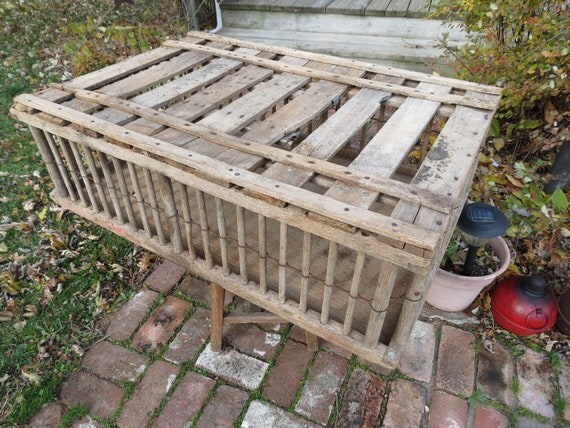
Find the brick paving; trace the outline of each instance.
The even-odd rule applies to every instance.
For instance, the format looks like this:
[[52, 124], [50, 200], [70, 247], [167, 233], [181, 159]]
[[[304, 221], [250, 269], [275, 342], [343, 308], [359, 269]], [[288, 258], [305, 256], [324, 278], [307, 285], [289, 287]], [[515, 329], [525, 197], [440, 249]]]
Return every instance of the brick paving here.
[[[209, 283], [195, 278], [169, 262], [162, 262], [145, 281], [143, 288], [111, 315], [104, 340], [91, 346], [83, 357], [81, 368], [67, 377], [59, 388], [57, 401], [46, 405], [29, 422], [29, 427], [59, 427], [69, 408], [76, 405], [84, 405], [88, 413], [67, 424], [73, 427], [248, 427], [411, 427], [432, 428], [543, 427], [570, 426], [570, 361], [563, 361], [554, 369], [546, 355], [523, 346], [523, 354], [515, 359], [508, 348], [497, 342], [492, 353], [477, 344], [480, 338], [469, 330], [474, 326], [431, 314], [417, 323], [398, 370], [390, 370], [366, 363], [322, 339], [316, 352], [307, 350], [303, 330], [290, 325], [233, 325], [224, 329], [224, 352], [215, 355], [209, 348]], [[250, 304], [230, 295], [226, 301], [235, 313], [252, 309]], [[558, 390], [566, 407], [554, 406], [552, 402]]]

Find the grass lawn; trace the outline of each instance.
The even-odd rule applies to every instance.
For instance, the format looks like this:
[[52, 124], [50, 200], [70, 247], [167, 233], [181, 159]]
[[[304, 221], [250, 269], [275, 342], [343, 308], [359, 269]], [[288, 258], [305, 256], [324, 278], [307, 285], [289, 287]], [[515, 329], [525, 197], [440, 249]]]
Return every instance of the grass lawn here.
[[45, 403], [54, 400], [58, 385], [76, 367], [86, 347], [103, 335], [97, 323], [108, 310], [134, 292], [141, 276], [153, 257], [117, 236], [59, 208], [50, 202], [49, 196], [52, 186], [28, 129], [8, 115], [13, 97], [20, 93], [34, 91], [49, 83], [87, 72], [158, 44], [163, 36], [183, 29], [175, 2], [162, 2], [159, 9], [153, 1], [139, 1], [132, 9], [113, 11], [112, 1], [97, 0], [93, 1], [39, 0], [24, 2], [13, 0], [0, 3], [0, 139], [0, 426], [23, 426]]

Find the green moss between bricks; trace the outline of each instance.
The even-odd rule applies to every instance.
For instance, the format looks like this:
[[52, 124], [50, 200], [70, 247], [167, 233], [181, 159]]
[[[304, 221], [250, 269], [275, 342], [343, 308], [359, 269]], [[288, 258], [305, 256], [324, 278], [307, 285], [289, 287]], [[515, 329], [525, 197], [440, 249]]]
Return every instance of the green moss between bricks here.
[[63, 416], [60, 423], [59, 428], [69, 428], [74, 422], [79, 420], [88, 414], [88, 409], [83, 405], [74, 405], [69, 407]]

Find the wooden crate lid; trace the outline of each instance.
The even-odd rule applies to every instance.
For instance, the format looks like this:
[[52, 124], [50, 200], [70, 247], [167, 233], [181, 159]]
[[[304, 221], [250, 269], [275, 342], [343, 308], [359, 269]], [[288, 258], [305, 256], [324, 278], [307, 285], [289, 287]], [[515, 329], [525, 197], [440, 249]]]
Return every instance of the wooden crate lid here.
[[[306, 215], [344, 230], [375, 235], [388, 245], [407, 249], [417, 256], [411, 263], [426, 269], [445, 232], [451, 227], [450, 216], [462, 204], [477, 162], [478, 152], [500, 98], [499, 88], [324, 55], [251, 43], [210, 34], [193, 32], [180, 41], [167, 41], [161, 47], [32, 95], [26, 94], [16, 97], [13, 115], [29, 123], [33, 118], [49, 123], [73, 128], [180, 166], [183, 170], [227, 187], [240, 188], [246, 194], [275, 204], [278, 208], [286, 205], [300, 208]], [[394, 179], [393, 175], [438, 114], [446, 116], [445, 123], [411, 181], [406, 183]], [[330, 162], [333, 156], [386, 105], [396, 110], [352, 162], [345, 166]], [[339, 108], [291, 150], [280, 148], [278, 142], [321, 117], [331, 106]], [[373, 211], [372, 206], [380, 195], [387, 195], [399, 201], [389, 216]], [[331, 185], [323, 195], [302, 187], [316, 175], [326, 178]]]

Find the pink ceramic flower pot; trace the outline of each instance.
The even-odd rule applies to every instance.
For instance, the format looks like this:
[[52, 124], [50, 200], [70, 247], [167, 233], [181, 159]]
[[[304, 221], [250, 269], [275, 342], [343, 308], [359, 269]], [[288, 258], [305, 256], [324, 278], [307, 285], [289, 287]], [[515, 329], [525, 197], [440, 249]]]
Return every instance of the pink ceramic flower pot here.
[[496, 278], [506, 271], [510, 263], [511, 258], [509, 248], [502, 237], [493, 238], [488, 242], [501, 262], [499, 269], [494, 273], [483, 276], [464, 276], [438, 269], [435, 275], [428, 293], [426, 300], [429, 304], [439, 309], [446, 311], [461, 311], [466, 309], [486, 286], [491, 284]]

